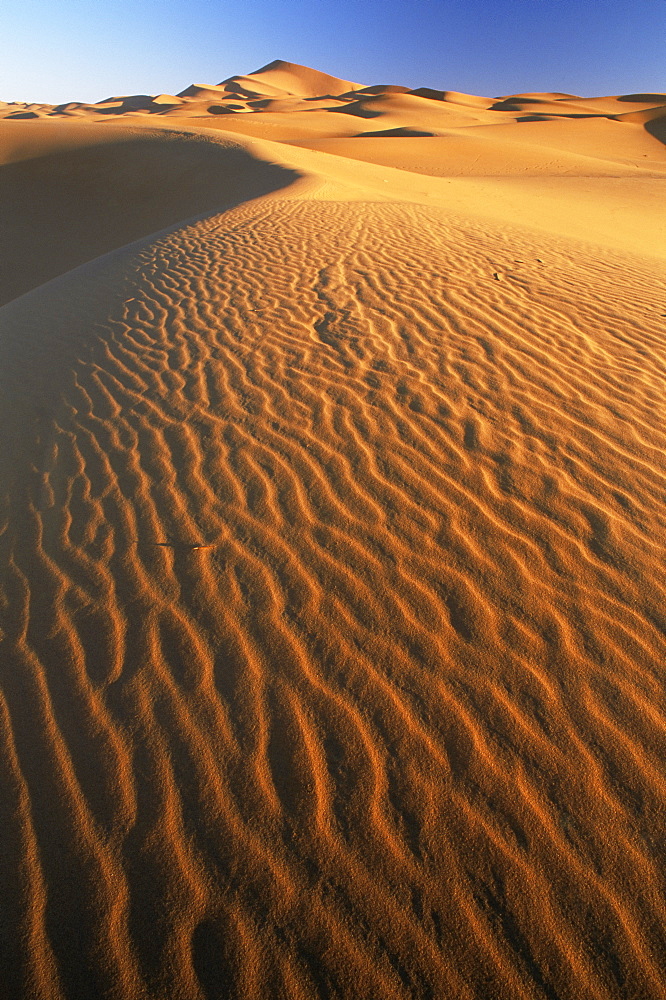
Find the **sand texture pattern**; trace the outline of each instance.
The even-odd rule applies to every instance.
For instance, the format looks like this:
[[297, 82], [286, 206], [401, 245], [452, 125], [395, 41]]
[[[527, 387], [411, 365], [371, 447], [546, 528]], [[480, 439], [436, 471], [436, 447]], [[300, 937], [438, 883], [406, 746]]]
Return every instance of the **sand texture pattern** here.
[[[665, 246], [643, 206], [662, 189], [666, 161], [651, 118], [615, 126], [632, 131], [605, 163], [634, 160], [633, 173], [563, 175], [551, 147], [529, 140], [544, 169], [522, 188], [510, 171], [516, 140], [501, 143], [505, 172], [448, 179], [439, 136], [389, 135], [385, 154], [366, 160], [263, 134], [202, 127], [71, 120], [0, 122], [0, 143], [18, 194], [0, 207], [14, 234], [33, 192], [33, 238], [19, 244], [22, 264], [7, 277], [0, 315], [0, 753], [0, 996], [15, 1000], [656, 1000], [666, 996], [666, 615]], [[583, 100], [564, 94], [485, 99], [444, 91], [436, 98], [361, 86], [283, 63], [218, 86], [251, 102], [261, 87], [294, 100], [409, 99], [481, 115]], [[440, 149], [437, 176], [383, 163], [393, 144], [415, 140]], [[561, 154], [600, 158], [603, 138], [584, 117], [567, 130]], [[284, 114], [287, 132], [296, 118], [322, 111], [244, 109], [238, 121]], [[589, 240], [581, 239], [581, 191], [587, 192]], [[634, 112], [666, 105], [660, 95], [643, 95]], [[55, 219], [64, 205], [69, 218], [58, 236]], [[641, 166], [645, 142], [657, 166]], [[604, 98], [606, 114], [622, 99]]]

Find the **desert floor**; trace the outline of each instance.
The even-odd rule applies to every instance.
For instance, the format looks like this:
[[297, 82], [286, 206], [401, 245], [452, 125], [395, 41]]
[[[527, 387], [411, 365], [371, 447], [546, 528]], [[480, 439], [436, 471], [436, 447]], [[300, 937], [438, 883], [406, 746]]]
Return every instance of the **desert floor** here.
[[0, 105], [0, 938], [1, 996], [13, 1000], [648, 1000], [666, 997], [666, 413], [666, 94], [582, 98], [562, 93], [492, 97], [351, 83], [278, 61], [251, 75], [170, 95], [119, 97], [94, 105]]

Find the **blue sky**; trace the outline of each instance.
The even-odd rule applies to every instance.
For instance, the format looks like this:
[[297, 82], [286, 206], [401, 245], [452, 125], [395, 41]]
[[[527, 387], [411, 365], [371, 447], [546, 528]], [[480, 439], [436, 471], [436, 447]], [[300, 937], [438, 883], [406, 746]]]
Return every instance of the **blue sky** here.
[[72, 100], [95, 102], [116, 94], [177, 92], [191, 83], [216, 83], [231, 75], [249, 72], [276, 58], [306, 64], [341, 77], [366, 84], [389, 83], [466, 91], [489, 96], [526, 91], [558, 90], [586, 95], [666, 90], [666, 0], [353, 0], [120, 0], [15, 0], [4, 7], [0, 40], [0, 99], [57, 103]]

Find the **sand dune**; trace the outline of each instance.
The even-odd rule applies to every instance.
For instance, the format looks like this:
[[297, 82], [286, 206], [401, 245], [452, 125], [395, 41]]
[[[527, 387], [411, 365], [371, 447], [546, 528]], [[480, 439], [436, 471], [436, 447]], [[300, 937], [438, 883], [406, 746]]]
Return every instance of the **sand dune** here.
[[0, 217], [5, 238], [0, 246], [0, 302], [4, 302], [92, 258], [182, 220], [254, 197], [291, 183], [298, 175], [293, 171], [255, 159], [232, 138], [209, 142], [205, 136], [169, 131], [124, 128], [111, 130], [91, 123], [81, 127], [52, 121], [37, 124], [23, 142], [19, 123], [7, 123], [4, 164], [0, 164]]
[[[521, 1000], [657, 1000], [665, 995], [666, 724], [664, 578], [666, 241], [659, 209], [664, 181], [663, 94], [583, 100], [564, 93], [484, 99], [449, 91], [423, 97], [391, 84], [368, 88], [279, 61], [256, 73], [179, 94], [110, 99], [102, 105], [1, 106], [0, 141], [3, 299], [0, 309], [0, 663], [2, 858], [0, 865], [0, 945], [4, 994], [13, 1000], [287, 998]], [[554, 121], [518, 121], [529, 101], [569, 108]], [[461, 112], [475, 122], [446, 129], [441, 117]], [[577, 100], [604, 113], [569, 117]]]
[[276, 60], [246, 77], [236, 77], [230, 79], [251, 81], [263, 91], [268, 87], [272, 90], [278, 90], [303, 97], [319, 97], [323, 95], [339, 95], [360, 89], [361, 85], [346, 81], [307, 67], [280, 60]]

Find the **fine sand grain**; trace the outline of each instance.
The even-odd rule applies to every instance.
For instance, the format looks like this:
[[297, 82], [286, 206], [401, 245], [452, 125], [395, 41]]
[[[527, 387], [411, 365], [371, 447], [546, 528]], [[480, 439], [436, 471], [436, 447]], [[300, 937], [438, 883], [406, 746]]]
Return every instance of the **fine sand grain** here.
[[1, 997], [16, 1000], [655, 1000], [666, 997], [666, 682], [666, 459], [666, 286], [664, 94], [591, 99], [559, 94], [486, 97], [353, 83], [277, 62], [256, 73], [170, 95], [110, 98], [101, 105], [0, 105], [1, 246], [0, 369], [0, 939]]

